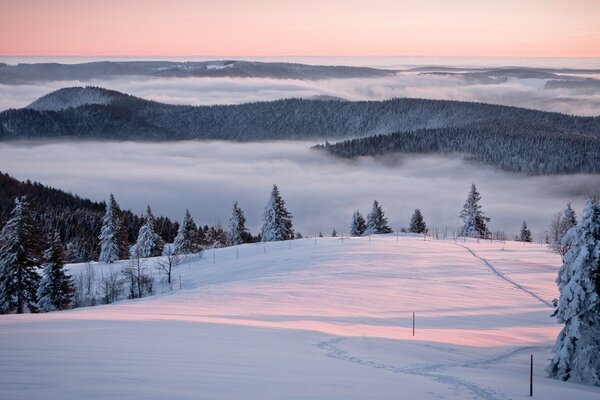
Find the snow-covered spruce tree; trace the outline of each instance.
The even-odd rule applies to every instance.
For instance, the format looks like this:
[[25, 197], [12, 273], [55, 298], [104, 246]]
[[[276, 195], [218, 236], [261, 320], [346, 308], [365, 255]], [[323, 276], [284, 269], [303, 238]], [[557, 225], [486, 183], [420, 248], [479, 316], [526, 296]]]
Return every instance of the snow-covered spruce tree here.
[[184, 219], [179, 227], [177, 235], [174, 241], [174, 253], [178, 255], [185, 254], [196, 253], [201, 250], [200, 237], [195, 223], [189, 211], [186, 208], [186, 213]]
[[120, 233], [122, 230], [120, 222], [120, 211], [113, 195], [111, 193], [109, 202], [106, 206], [106, 211], [102, 221], [101, 232], [99, 236], [100, 253], [98, 261], [111, 263], [117, 261], [120, 255]]
[[337, 237], [337, 232], [335, 228], [333, 228], [331, 235], [331, 237]]
[[490, 218], [484, 216], [484, 214], [481, 210], [479, 203], [481, 196], [477, 190], [475, 184], [472, 184], [462, 211], [459, 218], [463, 219], [464, 224], [461, 230], [461, 235], [463, 236], [476, 238], [477, 237], [487, 237], [490, 235], [486, 223], [489, 222]]
[[352, 222], [350, 228], [350, 235], [353, 236], [362, 236], [366, 229], [366, 222], [364, 218], [360, 212], [359, 211], [355, 211], [352, 218]]
[[39, 282], [39, 276], [37, 269], [41, 264], [43, 253], [41, 245], [43, 241], [36, 226], [25, 198], [16, 198], [14, 207], [9, 216], [8, 220], [0, 233], [0, 312], [7, 313], [15, 312], [22, 313], [26, 311], [37, 312], [37, 290]]
[[532, 240], [531, 232], [528, 228], [525, 219], [522, 224], [522, 225], [518, 239], [523, 242], [531, 242]]
[[247, 238], [249, 232], [245, 225], [246, 219], [243, 212], [236, 201], [233, 206], [232, 214], [230, 218], [229, 225], [226, 233], [227, 235], [227, 245], [230, 246], [238, 245], [245, 242]]
[[564, 325], [553, 348], [554, 356], [546, 370], [549, 376], [562, 380], [580, 382], [600, 386], [600, 206], [596, 199], [588, 199], [580, 223], [568, 232], [564, 239], [570, 243], [570, 248], [564, 257], [564, 262], [560, 269], [556, 280], [560, 294], [557, 307], [554, 314], [559, 322]]
[[145, 258], [161, 255], [164, 247], [164, 243], [162, 239], [155, 230], [155, 219], [149, 206], [148, 205], [144, 219], [144, 223], [139, 231], [137, 240], [135, 244], [132, 248], [132, 252], [135, 256]]
[[387, 219], [381, 206], [377, 200], [374, 200], [372, 211], [368, 214], [366, 224], [366, 229], [363, 235], [374, 234], [382, 234], [391, 233], [392, 229], [387, 225]]
[[415, 209], [415, 210], [411, 218], [409, 229], [408, 231], [412, 233], [417, 233], [421, 234], [426, 232], [426, 224], [425, 224], [423, 216], [420, 210], [421, 209]]
[[64, 268], [64, 251], [59, 233], [55, 231], [50, 240], [49, 245], [45, 252], [44, 257], [45, 262], [41, 280], [37, 292], [39, 310], [45, 312], [59, 310], [64, 310], [70, 308], [74, 295], [74, 286], [72, 277], [66, 274]]
[[285, 207], [285, 202], [279, 192], [277, 185], [274, 185], [269, 200], [265, 209], [264, 220], [264, 224], [261, 231], [261, 237], [263, 242], [273, 241], [294, 239], [294, 233], [292, 223], [292, 215]]

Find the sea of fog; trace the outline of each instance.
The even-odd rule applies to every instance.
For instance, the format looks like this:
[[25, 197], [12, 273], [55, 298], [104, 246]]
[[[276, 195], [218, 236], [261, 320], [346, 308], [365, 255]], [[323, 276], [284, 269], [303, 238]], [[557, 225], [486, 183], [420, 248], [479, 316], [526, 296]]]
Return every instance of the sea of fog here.
[[421, 209], [429, 226], [454, 229], [460, 224], [458, 216], [471, 183], [475, 183], [481, 192], [483, 209], [491, 219], [491, 228], [517, 232], [525, 218], [536, 236], [547, 226], [553, 214], [562, 210], [567, 202], [572, 202], [575, 209], [579, 211], [587, 194], [600, 192], [600, 176], [580, 175], [532, 177], [501, 172], [496, 169], [450, 157], [430, 156], [397, 156], [380, 159], [366, 158], [352, 161], [337, 159], [309, 148], [313, 143], [299, 142], [238, 143], [215, 141], [204, 142], [200, 141], [157, 143], [111, 142], [78, 142], [62, 141], [50, 143], [0, 143], [0, 171], [9, 173], [19, 179], [37, 181], [99, 201], [114, 193], [121, 206], [141, 214], [148, 203], [155, 212], [180, 220], [186, 208], [190, 210], [197, 223], [210, 225], [220, 222], [226, 226], [230, 215], [232, 203], [237, 200], [246, 214], [249, 226], [254, 233], [261, 227], [264, 209], [273, 184], [277, 184], [294, 218], [294, 226], [306, 236], [320, 231], [329, 235], [333, 228], [347, 234], [353, 210], [368, 213], [375, 198], [381, 203], [394, 229], [407, 226], [414, 208]]
[[[0, 85], [0, 110], [24, 107], [43, 95], [63, 87], [92, 85], [120, 91], [144, 98], [172, 104], [236, 104], [253, 101], [266, 101], [294, 97], [332, 96], [352, 100], [379, 100], [397, 97], [407, 97], [474, 101], [590, 116], [600, 115], [600, 91], [562, 88], [544, 89], [545, 79], [511, 79], [506, 82], [483, 84], [453, 76], [435, 75], [404, 71], [390, 77], [310, 80], [258, 78], [168, 78], [130, 76], [107, 79], [76, 80], [53, 82], [41, 82], [23, 85]], [[416, 67], [430, 66], [469, 67], [504, 67], [508, 66], [527, 67], [600, 69], [600, 58], [505, 58], [483, 57], [265, 57], [238, 57], [242, 59], [269, 62], [279, 61], [326, 65], [343, 65], [405, 70]], [[8, 64], [49, 62], [72, 63], [106, 60], [108, 58], [56, 57], [0, 57], [0, 61]], [[188, 57], [167, 59], [174, 61], [210, 61], [220, 57]], [[112, 60], [143, 60], [139, 58], [112, 58]], [[595, 73], [588, 76], [600, 79], [600, 74]]]

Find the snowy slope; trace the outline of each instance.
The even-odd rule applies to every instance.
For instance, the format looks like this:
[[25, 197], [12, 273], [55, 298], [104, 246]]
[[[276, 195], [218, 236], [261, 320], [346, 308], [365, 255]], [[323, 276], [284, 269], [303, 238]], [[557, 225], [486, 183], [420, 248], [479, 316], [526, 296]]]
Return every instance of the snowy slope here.
[[[522, 399], [528, 395], [528, 359], [534, 353], [536, 397], [546, 399], [598, 399], [600, 389], [546, 379], [543, 370], [559, 327], [550, 316], [551, 309], [547, 304], [557, 295], [554, 280], [560, 259], [536, 244], [480, 242], [425, 241], [419, 236], [352, 238], [304, 239], [290, 242], [245, 245], [207, 252], [202, 259], [179, 266], [175, 273], [176, 283], [174, 291], [140, 300], [57, 313], [0, 316], [0, 399], [62, 398], [209, 399], [380, 399], [399, 398], [422, 399]], [[412, 337], [412, 312], [416, 312], [416, 335]], [[95, 264], [97, 272], [107, 265]], [[82, 266], [71, 266], [74, 274]]]

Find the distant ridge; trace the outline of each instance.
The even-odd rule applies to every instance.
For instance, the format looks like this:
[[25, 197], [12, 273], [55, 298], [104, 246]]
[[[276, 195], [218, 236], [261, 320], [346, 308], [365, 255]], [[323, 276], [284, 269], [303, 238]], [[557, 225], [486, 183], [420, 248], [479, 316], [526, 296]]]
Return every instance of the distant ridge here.
[[348, 143], [331, 149], [333, 154], [349, 157], [397, 152], [426, 153], [464, 153], [472, 155], [474, 159], [509, 170], [534, 174], [573, 173], [600, 173], [600, 117], [583, 117], [505, 106], [468, 102], [403, 98], [380, 101], [341, 101], [337, 99], [290, 99], [233, 105], [191, 106], [165, 104], [95, 87], [61, 89], [42, 97], [27, 108], [0, 112], [0, 140], [69, 138], [73, 139], [166, 141], [173, 140], [209, 139], [243, 141], [278, 140], [340, 140], [376, 136], [370, 140]]

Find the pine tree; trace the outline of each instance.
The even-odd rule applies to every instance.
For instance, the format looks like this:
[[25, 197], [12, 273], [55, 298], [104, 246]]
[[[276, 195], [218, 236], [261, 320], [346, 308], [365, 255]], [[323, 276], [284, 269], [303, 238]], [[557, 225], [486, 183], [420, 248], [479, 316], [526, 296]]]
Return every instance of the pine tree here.
[[355, 211], [353, 215], [352, 222], [350, 228], [350, 235], [353, 236], [362, 236], [366, 229], [366, 223], [364, 218], [360, 212], [359, 211]]
[[462, 230], [462, 235], [468, 237], [474, 237], [472, 238], [480, 237], [484, 238], [489, 236], [489, 232], [486, 223], [489, 222], [490, 218], [484, 216], [484, 214], [481, 210], [481, 206], [479, 204], [481, 197], [474, 184], [472, 184], [462, 211], [460, 215], [464, 223]]
[[106, 211], [102, 221], [102, 226], [100, 236], [99, 234], [100, 250], [99, 261], [102, 262], [112, 263], [118, 260], [121, 254], [120, 247], [120, 243], [122, 239], [120, 236], [121, 229], [120, 211], [113, 195], [111, 193], [109, 202], [106, 206]]
[[392, 232], [392, 230], [387, 224], [387, 219], [382, 208], [376, 199], [373, 204], [372, 211], [367, 215], [366, 229], [363, 235], [370, 234], [384, 234]]
[[519, 237], [519, 241], [526, 242], [530, 242], [532, 241], [531, 232], [528, 228], [526, 222], [527, 221], [523, 221]]
[[331, 235], [331, 237], [337, 237], [337, 232], [335, 228], [333, 228]]
[[174, 242], [174, 254], [180, 255], [183, 254], [197, 253], [201, 250], [200, 239], [196, 225], [188, 209], [186, 212], [184, 219], [179, 227], [177, 235]]
[[74, 295], [74, 286], [72, 277], [66, 274], [64, 270], [64, 251], [59, 233], [55, 231], [50, 241], [50, 244], [44, 255], [45, 263], [43, 267], [43, 272], [40, 284], [37, 291], [38, 303], [39, 310], [45, 312], [59, 310], [64, 310], [70, 308]]
[[164, 247], [164, 243], [161, 237], [155, 232], [155, 219], [149, 206], [148, 205], [144, 219], [145, 221], [140, 229], [136, 243], [133, 247], [133, 253], [138, 257], [146, 258], [147, 257], [160, 256]]
[[426, 227], [423, 216], [420, 210], [419, 209], [415, 209], [413, 215], [412, 215], [409, 227], [409, 232], [414, 233], [419, 233], [417, 234], [425, 233], [427, 228]]
[[230, 218], [229, 225], [227, 231], [227, 245], [229, 246], [238, 245], [242, 243], [246, 242], [249, 234], [248, 230], [245, 225], [246, 219], [243, 212], [236, 201], [233, 206], [232, 214]]
[[289, 240], [294, 238], [294, 234], [292, 222], [292, 216], [286, 208], [285, 203], [279, 192], [277, 185], [274, 185], [269, 200], [265, 209], [264, 220], [264, 224], [261, 231], [262, 242], [284, 240]]
[[39, 282], [39, 276], [37, 269], [41, 263], [43, 254], [41, 247], [42, 240], [37, 229], [25, 198], [17, 198], [13, 209], [7, 221], [0, 234], [0, 312], [5, 313], [15, 312], [22, 313], [26, 311], [37, 312], [37, 290]]
[[569, 230], [564, 240], [568, 241], [571, 247], [564, 257], [564, 262], [559, 271], [557, 281], [560, 297], [554, 314], [559, 323], [564, 324], [553, 349], [554, 356], [546, 370], [549, 376], [562, 380], [580, 382], [600, 386], [600, 206], [596, 199], [588, 199], [580, 223], [573, 229]]

